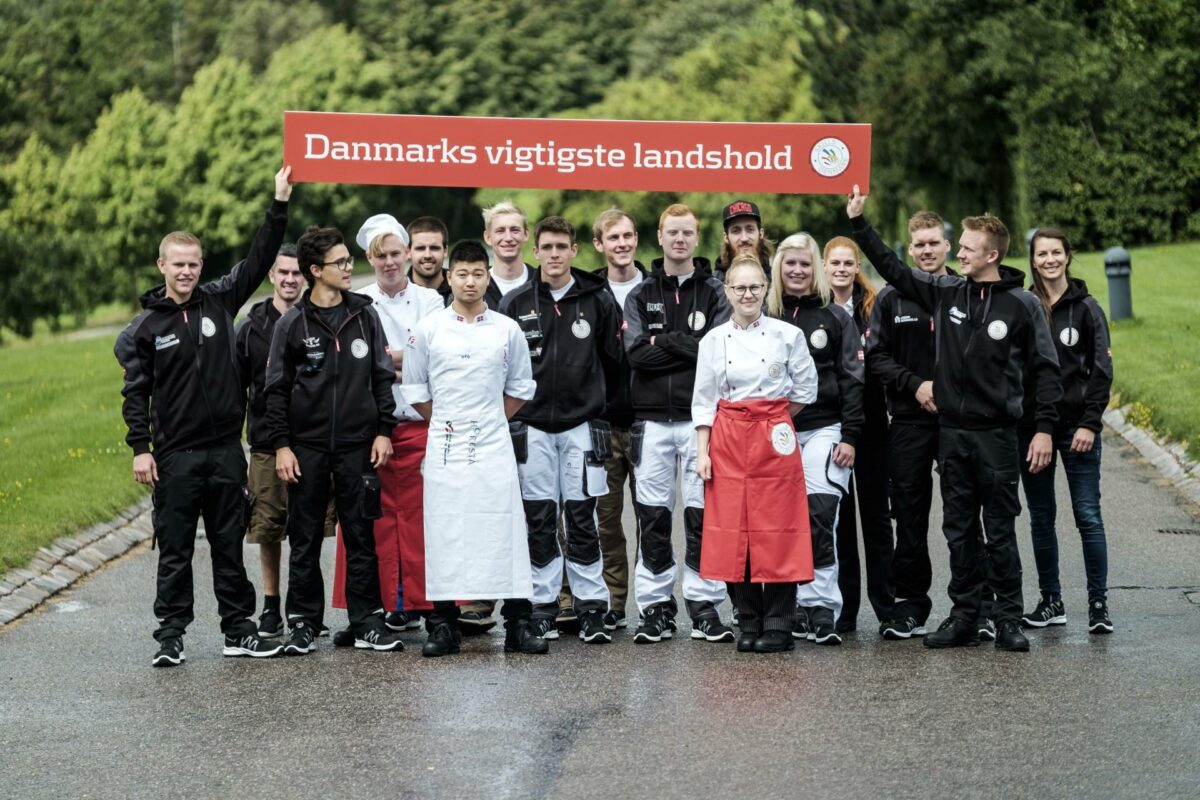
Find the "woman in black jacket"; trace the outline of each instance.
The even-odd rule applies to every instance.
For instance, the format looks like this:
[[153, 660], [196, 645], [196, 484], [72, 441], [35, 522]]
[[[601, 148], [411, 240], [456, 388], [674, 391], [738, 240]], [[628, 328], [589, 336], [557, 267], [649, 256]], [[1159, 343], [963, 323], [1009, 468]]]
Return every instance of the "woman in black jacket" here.
[[[1074, 519], [1082, 540], [1089, 606], [1089, 632], [1099, 634], [1113, 632], [1106, 601], [1107, 561], [1106, 535], [1100, 509], [1100, 481], [1102, 414], [1109, 401], [1113, 372], [1107, 320], [1099, 304], [1088, 292], [1084, 282], [1069, 275], [1072, 253], [1068, 238], [1059, 229], [1045, 228], [1035, 231], [1030, 248], [1032, 290], [1044, 307], [1061, 367], [1063, 395], [1058, 407], [1058, 421], [1053, 432], [1054, 454], [1048, 468], [1033, 475], [1023, 466], [1022, 479], [1028, 506], [1041, 598], [1035, 610], [1021, 617], [1024, 625], [1039, 628], [1067, 623], [1059, 579], [1055, 492], [1055, 454], [1061, 457], [1069, 488]], [[1026, 400], [1026, 417], [1018, 431], [1026, 448], [1034, 432], [1032, 414], [1034, 403]]]

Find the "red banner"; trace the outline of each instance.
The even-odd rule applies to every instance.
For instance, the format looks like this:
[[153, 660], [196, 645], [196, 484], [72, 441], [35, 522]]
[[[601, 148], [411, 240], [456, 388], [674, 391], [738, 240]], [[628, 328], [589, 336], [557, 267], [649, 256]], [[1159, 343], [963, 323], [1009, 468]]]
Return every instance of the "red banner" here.
[[284, 158], [296, 181], [391, 185], [739, 193], [845, 194], [856, 184], [869, 193], [871, 125], [862, 124], [737, 123], [498, 118], [328, 113], [287, 111], [284, 122]]

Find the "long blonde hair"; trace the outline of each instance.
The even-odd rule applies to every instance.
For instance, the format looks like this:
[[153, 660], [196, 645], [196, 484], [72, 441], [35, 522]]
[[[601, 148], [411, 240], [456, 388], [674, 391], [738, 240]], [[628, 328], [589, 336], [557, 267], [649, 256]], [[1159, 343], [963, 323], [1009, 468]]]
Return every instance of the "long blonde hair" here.
[[778, 246], [772, 260], [771, 273], [772, 282], [768, 298], [768, 314], [773, 317], [780, 317], [783, 310], [784, 283], [782, 273], [782, 265], [785, 252], [789, 250], [804, 250], [808, 252], [812, 261], [813, 276], [808, 294], [815, 294], [820, 297], [822, 306], [829, 304], [832, 293], [828, 278], [825, 273], [820, 247], [812, 236], [804, 231], [787, 236]]

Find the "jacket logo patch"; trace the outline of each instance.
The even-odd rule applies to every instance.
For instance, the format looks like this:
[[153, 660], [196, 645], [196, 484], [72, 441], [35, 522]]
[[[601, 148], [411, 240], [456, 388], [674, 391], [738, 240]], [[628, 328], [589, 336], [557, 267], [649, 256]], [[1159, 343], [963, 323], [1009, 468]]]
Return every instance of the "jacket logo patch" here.
[[812, 348], [820, 350], [825, 348], [828, 343], [828, 333], [823, 329], [817, 329], [810, 335], [809, 340]]
[[316, 348], [320, 346], [320, 341], [319, 337], [307, 337], [303, 339], [303, 343], [306, 348]]
[[1080, 335], [1078, 330], [1073, 327], [1067, 327], [1060, 332], [1059, 338], [1062, 344], [1067, 347], [1074, 347], [1079, 341]]
[[583, 339], [587, 338], [591, 333], [591, 328], [590, 324], [587, 320], [580, 318], [575, 321], [571, 326], [572, 333], [576, 338]]
[[155, 350], [161, 350], [166, 349], [180, 344], [176, 334], [172, 333], [165, 336], [155, 336]]
[[793, 454], [796, 449], [796, 437], [791, 425], [785, 422], [781, 422], [773, 426], [771, 433], [771, 443], [776, 452], [782, 455], [787, 456]]
[[369, 348], [365, 340], [358, 338], [352, 341], [351, 346], [351, 352], [354, 357], [360, 359], [365, 358], [369, 352]]
[[659, 302], [647, 303], [645, 307], [647, 313], [665, 313], [664, 303]]
[[780, 363], [772, 363], [768, 369], [768, 375], [770, 379], [775, 380], [779, 379], [783, 375], [784, 369], [784, 365]]
[[531, 312], [517, 317], [519, 322], [534, 321], [538, 320], [538, 314], [532, 311]]
[[988, 325], [987, 330], [989, 336], [995, 340], [1001, 340], [1008, 334], [1008, 327], [1004, 321], [996, 320]]
[[201, 332], [204, 337], [211, 337], [215, 335], [216, 331], [216, 326], [213, 320], [208, 317], [202, 317], [201, 322]]
[[919, 322], [918, 318], [908, 315], [896, 315], [894, 318], [894, 324], [901, 324]]
[[952, 321], [956, 324], [961, 324], [963, 320], [967, 318], [967, 315], [959, 310], [956, 306], [952, 306], [948, 313]]
[[688, 323], [693, 331], [698, 331], [703, 329], [707, 321], [706, 315], [700, 311], [695, 311], [688, 315]]

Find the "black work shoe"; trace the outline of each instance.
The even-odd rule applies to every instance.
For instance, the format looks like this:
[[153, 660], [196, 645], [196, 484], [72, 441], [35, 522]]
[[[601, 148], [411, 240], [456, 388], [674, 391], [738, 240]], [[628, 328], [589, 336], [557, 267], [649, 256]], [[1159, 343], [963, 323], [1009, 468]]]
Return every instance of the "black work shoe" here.
[[460, 645], [461, 635], [449, 622], [436, 624], [429, 634], [421, 652], [424, 657], [440, 657], [460, 652]]
[[733, 630], [724, 624], [716, 617], [706, 617], [693, 621], [691, 639], [701, 639], [711, 642], [732, 642], [736, 639]]
[[486, 633], [496, 626], [496, 620], [490, 616], [485, 616], [479, 612], [470, 611], [468, 612], [462, 612], [459, 617], [459, 624], [462, 635], [467, 636], [480, 635]]
[[1021, 631], [1019, 623], [1015, 620], [1002, 620], [996, 631], [995, 645], [996, 649], [1014, 652], [1027, 652], [1029, 648], [1029, 641]]
[[529, 620], [518, 620], [506, 632], [504, 648], [505, 652], [517, 652], [525, 654], [544, 654], [549, 652], [549, 645], [547, 641], [534, 633]]
[[604, 614], [603, 623], [606, 630], [611, 631], [621, 628], [627, 628], [627, 622], [624, 611], [610, 610]]
[[936, 632], [925, 636], [924, 643], [926, 647], [938, 649], [956, 647], [973, 647], [979, 645], [978, 627], [974, 624], [955, 617], [949, 617], [942, 622]]
[[317, 650], [316, 639], [316, 633], [310, 625], [303, 621], [298, 621], [292, 629], [288, 640], [283, 649], [284, 655], [290, 656], [305, 655]]
[[255, 633], [249, 633], [242, 635], [226, 635], [224, 639], [223, 656], [227, 657], [248, 656], [254, 658], [269, 658], [277, 656], [283, 651], [283, 645], [277, 642], [269, 642]]
[[1109, 616], [1105, 600], [1101, 599], [1089, 600], [1089, 620], [1088, 625], [1089, 633], [1094, 634], [1108, 634], [1113, 632], [1114, 627]]
[[387, 628], [392, 631], [399, 631], [419, 629], [422, 625], [422, 620], [419, 612], [392, 611], [386, 614], [384, 618], [384, 623]]
[[579, 629], [578, 637], [586, 643], [599, 644], [612, 642], [612, 637], [604, 624], [603, 613], [598, 610], [586, 612], [578, 617]]
[[404, 644], [397, 633], [389, 630], [385, 626], [376, 624], [375, 626], [365, 627], [356, 633], [354, 643], [355, 649], [366, 649], [383, 652], [400, 651], [404, 650]]
[[1067, 620], [1064, 606], [1060, 597], [1047, 594], [1043, 594], [1034, 611], [1024, 614], [1021, 619], [1021, 623], [1028, 627], [1041, 628], [1053, 625], [1065, 625]]
[[355, 636], [353, 631], [349, 626], [348, 628], [341, 629], [334, 633], [331, 639], [333, 645], [338, 648], [351, 647], [354, 645]]
[[926, 635], [926, 629], [912, 617], [905, 617], [898, 620], [892, 620], [881, 624], [880, 633], [883, 638], [889, 640], [905, 640], [917, 636], [917, 637]]
[[841, 636], [834, 624], [833, 613], [832, 609], [818, 606], [809, 609], [809, 617], [810, 631], [807, 638], [819, 645], [832, 646], [840, 645], [842, 641]]
[[529, 623], [532, 634], [545, 640], [553, 640], [559, 638], [559, 633], [557, 629], [553, 618], [542, 617], [533, 619]]
[[668, 625], [667, 617], [662, 606], [654, 606], [647, 609], [640, 624], [633, 637], [635, 643], [656, 643], [666, 639], [672, 638], [672, 631]]
[[759, 653], [775, 653], [793, 650], [795, 645], [790, 631], [771, 630], [765, 632], [753, 642], [753, 651]]
[[996, 637], [996, 628], [994, 622], [989, 618], [981, 618], [978, 623], [977, 632], [980, 641], [995, 641]]
[[761, 634], [756, 631], [743, 631], [737, 640], [736, 647], [737, 652], [754, 652], [755, 642]]
[[809, 638], [810, 629], [809, 608], [801, 606], [796, 609], [793, 627], [792, 636], [796, 639], [805, 640]]
[[259, 636], [270, 638], [277, 638], [282, 636], [285, 631], [285, 626], [280, 610], [276, 607], [265, 608], [259, 618], [258, 630]]
[[167, 667], [176, 666], [186, 661], [183, 645], [182, 637], [169, 637], [162, 640], [159, 648], [152, 659], [152, 667]]

